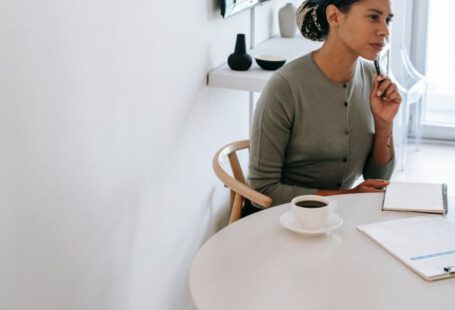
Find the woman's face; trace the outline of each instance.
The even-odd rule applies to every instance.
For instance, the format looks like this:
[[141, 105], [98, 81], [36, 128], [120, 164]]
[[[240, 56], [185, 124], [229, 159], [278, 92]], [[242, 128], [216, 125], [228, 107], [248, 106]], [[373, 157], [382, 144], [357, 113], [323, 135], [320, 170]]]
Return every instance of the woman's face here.
[[339, 25], [338, 29], [335, 30], [343, 44], [355, 54], [364, 58], [372, 60], [376, 59], [378, 55], [388, 41], [389, 35], [389, 24], [393, 16], [391, 12], [391, 5], [390, 0], [364, 0], [353, 4], [348, 12], [344, 14]]

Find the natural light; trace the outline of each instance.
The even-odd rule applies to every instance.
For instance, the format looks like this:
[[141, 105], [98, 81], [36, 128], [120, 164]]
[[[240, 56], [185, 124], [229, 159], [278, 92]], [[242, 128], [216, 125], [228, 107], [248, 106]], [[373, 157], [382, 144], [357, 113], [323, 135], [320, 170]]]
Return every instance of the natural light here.
[[453, 84], [453, 72], [455, 72], [455, 61], [452, 59], [455, 54], [455, 29], [453, 26], [453, 12], [455, 12], [455, 1], [451, 0], [440, 0], [438, 1], [429, 1], [428, 36], [427, 41], [426, 74], [428, 81], [428, 88], [426, 112], [425, 120], [430, 123], [441, 123], [455, 126], [455, 88]]

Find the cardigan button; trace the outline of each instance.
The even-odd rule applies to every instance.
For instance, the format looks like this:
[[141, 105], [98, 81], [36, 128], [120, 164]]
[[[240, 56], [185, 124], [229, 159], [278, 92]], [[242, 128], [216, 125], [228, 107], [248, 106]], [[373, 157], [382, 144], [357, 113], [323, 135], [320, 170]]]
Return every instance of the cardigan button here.
[[347, 158], [343, 158], [342, 161], [346, 163], [347, 162]]
[[344, 106], [347, 107], [348, 106], [348, 102], [344, 102]]
[[343, 84], [342, 86], [343, 88], [347, 88], [347, 84]]
[[349, 135], [349, 130], [346, 130], [344, 131], [345, 135]]

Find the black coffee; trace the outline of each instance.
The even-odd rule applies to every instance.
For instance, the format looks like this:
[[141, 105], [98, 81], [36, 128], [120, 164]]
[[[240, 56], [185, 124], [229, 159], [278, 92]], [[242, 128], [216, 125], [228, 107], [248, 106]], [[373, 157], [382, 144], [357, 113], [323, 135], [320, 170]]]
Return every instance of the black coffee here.
[[315, 208], [326, 207], [327, 205], [326, 203], [319, 201], [305, 200], [307, 201], [300, 201], [295, 204], [300, 207], [311, 208]]

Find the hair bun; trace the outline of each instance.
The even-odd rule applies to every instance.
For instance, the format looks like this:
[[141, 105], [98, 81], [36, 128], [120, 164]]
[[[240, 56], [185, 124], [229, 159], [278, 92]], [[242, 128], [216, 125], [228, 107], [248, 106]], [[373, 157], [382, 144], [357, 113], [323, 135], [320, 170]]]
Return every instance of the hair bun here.
[[313, 0], [306, 0], [301, 4], [297, 10], [296, 15], [296, 22], [299, 29], [303, 36], [308, 39], [315, 41], [323, 41], [327, 35], [328, 31], [327, 27], [327, 23], [325, 19], [325, 11], [323, 16], [321, 16], [321, 10], [320, 6], [317, 1]]

